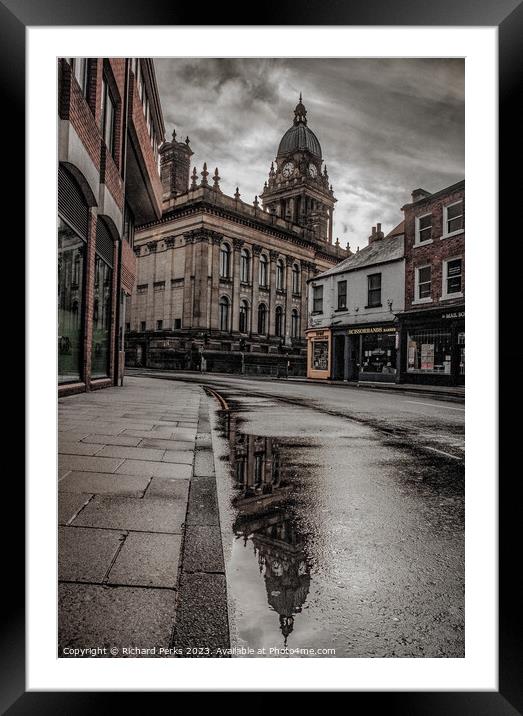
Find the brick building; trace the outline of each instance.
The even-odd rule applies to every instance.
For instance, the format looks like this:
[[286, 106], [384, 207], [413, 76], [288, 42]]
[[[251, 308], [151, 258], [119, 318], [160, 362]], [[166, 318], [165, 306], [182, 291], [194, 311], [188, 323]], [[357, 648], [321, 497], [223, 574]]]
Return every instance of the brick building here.
[[412, 192], [412, 201], [403, 207], [405, 226], [405, 310], [399, 314], [401, 348], [400, 377], [401, 382], [449, 385], [463, 385], [465, 378], [465, 180], [431, 194], [421, 188]]
[[252, 204], [242, 201], [238, 188], [232, 197], [221, 191], [218, 169], [210, 174], [205, 163], [199, 177], [196, 168], [190, 173], [191, 150], [188, 137], [183, 143], [174, 136], [160, 148], [163, 197], [162, 217], [145, 223], [136, 234], [135, 249], [138, 259], [137, 278], [129, 310], [126, 358], [129, 365], [170, 368], [204, 369], [235, 372], [275, 373], [283, 369], [300, 375], [305, 373], [305, 330], [307, 323], [307, 281], [317, 273], [331, 267], [348, 254], [332, 239], [332, 219], [335, 200], [317, 137], [307, 125], [306, 110], [301, 99], [294, 111], [294, 123], [283, 136], [262, 192]]
[[159, 171], [159, 148], [164, 138], [164, 128], [152, 59], [60, 58], [58, 64], [58, 380], [60, 395], [92, 390], [117, 384], [123, 368], [122, 326], [124, 322], [125, 296], [130, 294], [135, 281], [136, 259], [133, 251], [134, 226], [160, 217], [162, 193]]

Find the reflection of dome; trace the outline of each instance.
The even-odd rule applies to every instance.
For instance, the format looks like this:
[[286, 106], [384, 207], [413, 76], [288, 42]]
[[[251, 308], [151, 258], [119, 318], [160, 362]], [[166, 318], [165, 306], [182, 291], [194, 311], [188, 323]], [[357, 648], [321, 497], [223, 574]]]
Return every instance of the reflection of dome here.
[[294, 110], [295, 116], [293, 125], [284, 135], [280, 143], [278, 150], [278, 155], [290, 153], [297, 151], [306, 150], [320, 159], [322, 155], [321, 146], [315, 134], [308, 128], [306, 116], [307, 112], [301, 100], [300, 94], [300, 101]]

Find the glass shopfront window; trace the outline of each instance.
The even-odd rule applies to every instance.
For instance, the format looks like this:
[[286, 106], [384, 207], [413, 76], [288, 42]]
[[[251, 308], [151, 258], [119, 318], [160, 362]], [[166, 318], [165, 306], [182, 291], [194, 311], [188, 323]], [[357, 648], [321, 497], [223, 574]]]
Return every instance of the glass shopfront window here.
[[110, 333], [111, 321], [112, 268], [97, 254], [95, 260], [93, 327], [93, 336], [91, 370], [92, 378], [109, 376]]
[[396, 374], [396, 358], [397, 354], [396, 341], [396, 332], [376, 334], [366, 334], [362, 335], [362, 372], [367, 373], [380, 373], [394, 375]]
[[311, 361], [311, 367], [313, 370], [328, 371], [328, 361], [329, 345], [327, 340], [316, 340], [312, 342]]
[[408, 334], [407, 347], [407, 372], [451, 374], [451, 332], [442, 330], [432, 329], [426, 329], [427, 330], [414, 331]]
[[82, 323], [85, 241], [81, 238], [59, 217], [58, 236], [58, 382], [63, 383], [81, 380], [82, 342]]

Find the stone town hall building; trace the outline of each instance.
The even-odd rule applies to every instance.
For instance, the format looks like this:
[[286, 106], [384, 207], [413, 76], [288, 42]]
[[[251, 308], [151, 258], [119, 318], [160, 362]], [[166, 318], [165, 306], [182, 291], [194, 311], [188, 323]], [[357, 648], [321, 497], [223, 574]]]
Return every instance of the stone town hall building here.
[[307, 123], [307, 112], [301, 98], [294, 111], [294, 123], [283, 136], [262, 192], [251, 205], [242, 201], [238, 189], [232, 198], [221, 191], [218, 169], [210, 176], [205, 164], [199, 180], [196, 169], [190, 174], [191, 150], [188, 140], [178, 142], [175, 135], [159, 149], [163, 200], [162, 217], [140, 227], [136, 232], [134, 249], [137, 256], [137, 277], [127, 313], [126, 357], [128, 365], [137, 366], [274, 373], [284, 368], [291, 373], [305, 373], [305, 330], [307, 326], [307, 281], [348, 256], [347, 251], [332, 242], [334, 196], [318, 139]]

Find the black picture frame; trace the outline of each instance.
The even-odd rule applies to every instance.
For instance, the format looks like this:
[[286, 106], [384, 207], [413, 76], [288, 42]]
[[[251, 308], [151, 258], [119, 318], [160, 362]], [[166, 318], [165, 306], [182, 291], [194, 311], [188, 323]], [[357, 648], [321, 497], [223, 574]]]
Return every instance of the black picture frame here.
[[[499, 160], [500, 174], [499, 209], [499, 259], [517, 266], [522, 243], [516, 218], [520, 196], [521, 128], [521, 99], [520, 86], [523, 73], [523, 3], [519, 0], [442, 0], [430, 3], [413, 0], [373, 0], [349, 5], [335, 0], [309, 1], [299, 4], [281, 0], [270, 14], [272, 19], [276, 14], [278, 25], [434, 26], [494, 26], [498, 28], [499, 46]], [[351, 692], [343, 695], [349, 708], [364, 697], [366, 709], [413, 715], [452, 714], [480, 716], [494, 714], [504, 716], [523, 713], [523, 673], [520, 596], [517, 587], [519, 573], [517, 476], [519, 460], [515, 453], [519, 423], [506, 417], [501, 421], [499, 435], [507, 465], [514, 465], [499, 484], [500, 606], [499, 631], [499, 691], [451, 692]], [[4, 124], [19, 133], [25, 122], [25, 31], [27, 26], [94, 25], [201, 25], [200, 18], [205, 16], [205, 25], [248, 25], [247, 6], [237, 7], [232, 3], [207, 4], [204, 14], [199, 6], [165, 0], [92, 0], [88, 3], [77, 0], [0, 0], [0, 83], [4, 96]], [[10, 511], [18, 528], [17, 541], [10, 537], [5, 554], [4, 575], [8, 575], [2, 595], [7, 601], [0, 653], [1, 695], [0, 706], [2, 713], [75, 714], [114, 711], [121, 695], [72, 692], [25, 692], [24, 543], [24, 483], [18, 470], [17, 479], [11, 481]], [[512, 367], [520, 355], [513, 352], [517, 341], [514, 307], [521, 303], [518, 280], [504, 282], [500, 305], [499, 335], [508, 339], [500, 341], [499, 363], [500, 389], [513, 391], [516, 375]], [[9, 139], [9, 133], [4, 131], [4, 171], [8, 167], [6, 207], [15, 218], [18, 241], [23, 230], [25, 210], [23, 194], [25, 149]], [[271, 694], [260, 694], [257, 709], [270, 708]], [[151, 694], [132, 694], [135, 707]], [[226, 694], [214, 694], [214, 708], [219, 707]], [[496, 340], [497, 336], [485, 336], [486, 340]]]

